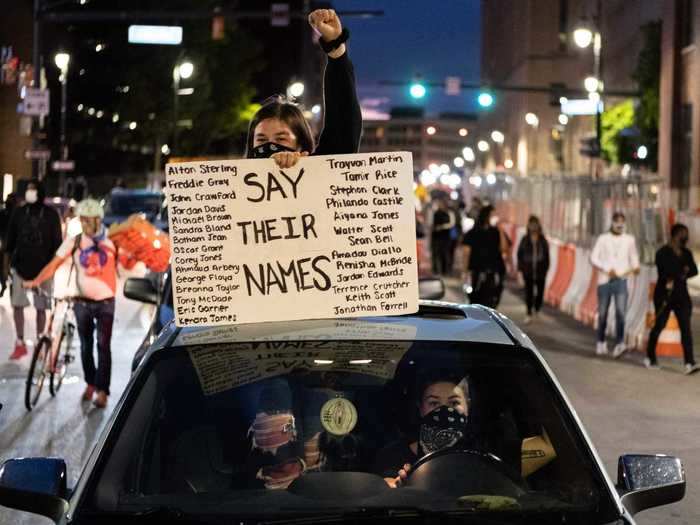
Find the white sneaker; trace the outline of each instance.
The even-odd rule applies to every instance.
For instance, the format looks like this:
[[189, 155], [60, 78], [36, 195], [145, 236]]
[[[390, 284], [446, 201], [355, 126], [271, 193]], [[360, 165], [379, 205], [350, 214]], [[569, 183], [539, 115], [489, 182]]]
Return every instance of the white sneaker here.
[[700, 366], [696, 364], [694, 364], [686, 363], [684, 367], [684, 373], [685, 375], [689, 375], [699, 370], [700, 370]]
[[596, 345], [596, 354], [599, 355], [608, 355], [609, 351], [606, 342], [598, 342]]
[[627, 351], [627, 346], [623, 343], [619, 343], [621, 344], [616, 345], [613, 350], [612, 357], [616, 359], [620, 357], [621, 355]]
[[652, 363], [650, 359], [647, 357], [645, 357], [643, 363], [644, 361], [644, 366], [648, 369], [656, 370], [660, 370], [660, 366], [656, 363]]
[[524, 319], [524, 324], [527, 325], [531, 324], [531, 323], [533, 319], [531, 316], [527, 315]]

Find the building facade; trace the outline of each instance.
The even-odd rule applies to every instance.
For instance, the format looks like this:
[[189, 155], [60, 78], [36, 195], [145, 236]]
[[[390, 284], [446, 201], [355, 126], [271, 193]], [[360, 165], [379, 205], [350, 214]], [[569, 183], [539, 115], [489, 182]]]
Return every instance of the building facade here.
[[362, 152], [395, 151], [408, 151], [412, 153], [414, 172], [418, 173], [428, 168], [430, 164], [447, 164], [452, 167], [455, 158], [462, 157], [462, 150], [468, 146], [474, 148], [474, 139], [476, 127], [476, 115], [444, 113], [436, 116], [426, 116], [421, 108], [393, 108], [389, 120], [365, 120], [363, 124], [363, 135], [360, 149]]
[[506, 137], [501, 147], [492, 149], [488, 164], [498, 166], [510, 161], [520, 174], [565, 172], [581, 174], [590, 173], [594, 166], [590, 159], [580, 153], [582, 139], [595, 136], [595, 116], [561, 114], [560, 96], [585, 100], [584, 79], [594, 73], [593, 45], [581, 49], [574, 43], [573, 32], [581, 24], [599, 28], [601, 36], [601, 71], [604, 88], [603, 101], [608, 106], [620, 101], [620, 97], [606, 96], [605, 92], [632, 92], [637, 88], [632, 76], [642, 44], [639, 27], [646, 22], [661, 17], [661, 0], [483, 0], [482, 5], [482, 81], [485, 85], [545, 88], [539, 91], [522, 91], [494, 90], [496, 101], [480, 118], [479, 136], [488, 141], [493, 130], [501, 131]]

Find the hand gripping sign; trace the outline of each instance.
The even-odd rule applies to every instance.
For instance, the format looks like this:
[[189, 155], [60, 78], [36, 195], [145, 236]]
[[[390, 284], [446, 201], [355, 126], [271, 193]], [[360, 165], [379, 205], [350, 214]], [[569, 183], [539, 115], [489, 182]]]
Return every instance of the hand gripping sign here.
[[280, 169], [273, 160], [222, 160], [167, 164], [166, 171], [171, 243], [175, 317], [177, 326], [204, 326], [288, 320], [406, 314], [418, 310], [418, 289], [412, 156], [406, 152], [304, 157], [292, 168]]

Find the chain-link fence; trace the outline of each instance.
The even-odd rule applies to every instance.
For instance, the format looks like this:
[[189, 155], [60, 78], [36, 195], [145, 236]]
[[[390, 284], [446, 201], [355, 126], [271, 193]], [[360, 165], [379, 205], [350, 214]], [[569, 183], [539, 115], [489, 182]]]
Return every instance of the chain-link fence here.
[[668, 215], [663, 196], [665, 191], [662, 179], [654, 175], [631, 174], [625, 178], [621, 176], [595, 180], [589, 176], [558, 175], [518, 177], [503, 173], [470, 176], [470, 195], [478, 195], [491, 201], [496, 207], [500, 218], [524, 226], [529, 216], [533, 214], [539, 217], [547, 234], [590, 249], [598, 235], [610, 228], [613, 212], [620, 211], [626, 215], [628, 231], [637, 239], [641, 260], [653, 265], [655, 252], [666, 240], [668, 229]]

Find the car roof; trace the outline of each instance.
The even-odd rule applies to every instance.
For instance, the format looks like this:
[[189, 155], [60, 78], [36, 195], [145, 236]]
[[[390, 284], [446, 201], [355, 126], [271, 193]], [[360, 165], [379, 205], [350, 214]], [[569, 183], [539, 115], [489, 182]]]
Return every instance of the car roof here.
[[531, 341], [509, 319], [493, 310], [479, 305], [467, 305], [436, 301], [420, 301], [419, 311], [414, 314], [395, 316], [330, 319], [257, 323], [210, 327], [192, 327], [176, 328], [173, 323], [160, 335], [158, 347], [178, 347], [197, 344], [292, 340], [421, 340], [478, 342], [534, 348]]
[[146, 189], [134, 189], [114, 188], [110, 193], [111, 196], [119, 196], [123, 197], [138, 196], [163, 196], [164, 194], [162, 191]]

